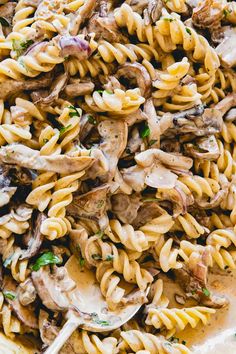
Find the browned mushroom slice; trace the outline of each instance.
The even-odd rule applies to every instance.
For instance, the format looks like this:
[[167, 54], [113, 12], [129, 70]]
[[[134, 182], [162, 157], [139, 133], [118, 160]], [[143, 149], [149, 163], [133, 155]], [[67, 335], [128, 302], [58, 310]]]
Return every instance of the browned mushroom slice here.
[[131, 223], [134, 228], [137, 229], [144, 225], [155, 218], [161, 215], [162, 215], [163, 211], [161, 207], [159, 206], [157, 202], [146, 202], [144, 201], [143, 205], [138, 209], [136, 218], [132, 221], [128, 222]]
[[143, 167], [148, 167], [152, 165], [155, 161], [158, 161], [164, 165], [170, 168], [183, 170], [187, 170], [187, 171], [192, 167], [193, 161], [192, 159], [184, 156], [180, 154], [167, 153], [159, 149], [150, 149], [136, 155], [135, 158], [137, 164]]
[[142, 96], [146, 98], [150, 96], [151, 95], [151, 91], [152, 83], [150, 76], [146, 68], [142, 65], [136, 62], [132, 63], [126, 63], [120, 67], [116, 73], [117, 78], [124, 77], [127, 79], [134, 80], [137, 82], [137, 86], [140, 88], [141, 94]]
[[111, 180], [114, 176], [118, 161], [125, 149], [127, 142], [128, 132], [128, 128], [126, 123], [122, 121], [118, 120], [113, 120], [105, 120], [101, 122], [98, 126], [98, 131], [102, 139], [102, 141], [99, 147], [104, 154], [108, 162], [109, 166], [109, 174], [108, 179]]
[[98, 14], [97, 13], [93, 15], [89, 21], [87, 28], [87, 32], [90, 33], [95, 33], [95, 38], [96, 40], [101, 39], [103, 39], [110, 42], [127, 43], [128, 39], [123, 35], [118, 26], [113, 15], [109, 14], [108, 16], [102, 17]]
[[148, 25], [154, 23], [160, 18], [162, 11], [163, 5], [163, 1], [161, 0], [149, 0], [148, 3], [148, 5], [146, 9], [144, 9], [144, 17], [145, 25]]
[[93, 92], [95, 86], [93, 82], [89, 81], [81, 81], [81, 79], [75, 79], [67, 85], [64, 91], [67, 96], [70, 97], [76, 97], [85, 95], [90, 93]]
[[95, 159], [89, 156], [73, 157], [66, 155], [57, 155], [57, 157], [51, 156], [41, 156], [39, 151], [34, 150], [21, 144], [11, 144], [6, 146], [2, 146], [0, 150], [0, 160], [8, 164], [16, 164], [20, 166], [25, 167], [30, 169], [43, 170], [60, 173], [62, 174], [66, 173], [67, 174], [82, 171], [87, 168], [91, 166]]
[[15, 11], [15, 8], [17, 4], [14, 2], [8, 2], [1, 6], [0, 7], [0, 17], [4, 18], [8, 23], [10, 25], [11, 25], [13, 16]]
[[20, 283], [17, 289], [17, 294], [19, 301], [23, 306], [27, 306], [35, 301], [37, 295], [36, 290], [30, 278], [28, 278], [22, 283]]
[[4, 100], [11, 96], [24, 90], [38, 90], [38, 89], [50, 86], [53, 77], [52, 77], [51, 73], [47, 74], [43, 74], [38, 77], [33, 79], [21, 80], [20, 81], [8, 79], [9, 80], [5, 80], [0, 83], [0, 99], [4, 99]]
[[236, 48], [234, 44], [236, 40], [236, 30], [235, 28], [231, 28], [224, 32], [224, 38], [221, 42], [216, 48], [216, 52], [220, 58], [221, 62], [224, 67], [234, 67], [236, 64]]
[[201, 159], [212, 160], [216, 160], [220, 155], [220, 153], [218, 145], [216, 139], [214, 135], [211, 135], [211, 136], [204, 138], [197, 139], [194, 143], [188, 143], [184, 145], [184, 148], [186, 155]]
[[75, 282], [70, 278], [67, 271], [65, 267], [59, 267], [54, 266], [54, 272], [50, 274], [50, 269], [47, 265], [47, 267], [42, 267], [37, 271], [33, 271], [31, 276], [33, 283], [40, 298], [43, 304], [49, 309], [53, 311], [64, 311], [68, 310], [71, 306], [70, 298], [69, 297], [69, 293], [72, 293], [76, 286]]
[[198, 6], [193, 9], [192, 19], [194, 26], [204, 29], [207, 28], [213, 30], [218, 27], [223, 16], [223, 9], [224, 5], [214, 0], [205, 0], [203, 1], [198, 3]]
[[123, 193], [119, 193], [114, 195], [111, 197], [112, 208], [112, 212], [124, 223], [131, 224], [136, 219], [138, 210], [139, 208], [142, 204], [140, 201], [140, 197], [139, 196], [134, 194], [130, 195], [122, 194]]
[[68, 79], [68, 74], [66, 73], [62, 73], [64, 74], [59, 75], [53, 83], [50, 89], [50, 92], [48, 96], [46, 97], [42, 97], [36, 102], [34, 103], [39, 103], [43, 105], [47, 105], [51, 104], [57, 99], [58, 99], [60, 93], [65, 87], [67, 83]]
[[121, 173], [124, 180], [133, 190], [137, 192], [141, 192], [145, 187], [145, 179], [149, 170], [149, 168], [144, 168], [137, 165], [121, 170]]
[[142, 14], [145, 8], [148, 6], [149, 0], [125, 0], [125, 4], [126, 3], [132, 7], [133, 11], [138, 12], [136, 13]]
[[221, 112], [222, 116], [224, 116], [227, 111], [228, 113], [228, 110], [236, 105], [236, 94], [234, 93], [227, 95], [223, 100], [216, 104], [215, 109]]
[[40, 233], [40, 228], [43, 221], [44, 220], [46, 219], [46, 215], [42, 213], [38, 213], [37, 217], [36, 218], [32, 224], [29, 230], [25, 236], [24, 234], [24, 241], [27, 245], [29, 247], [25, 250], [23, 250], [20, 259], [28, 259], [36, 255], [40, 248], [42, 244], [44, 238], [41, 232]]
[[[19, 319], [23, 323], [27, 326], [33, 329], [37, 329], [38, 327], [38, 321], [36, 315], [35, 315], [33, 306], [28, 305], [27, 307], [23, 306], [22, 305], [19, 300], [17, 296], [17, 284], [11, 277], [7, 276], [5, 276], [3, 282], [3, 295], [5, 292], [5, 298], [12, 308], [14, 312]], [[10, 296], [6, 296], [10, 294], [12, 295]]]
[[103, 217], [106, 212], [106, 206], [107, 208], [106, 201], [107, 193], [110, 185], [104, 185], [93, 189], [89, 192], [85, 194], [79, 195], [74, 195], [72, 203], [67, 207], [67, 212], [73, 216], [84, 218], [93, 219], [98, 220]]
[[171, 172], [171, 171], [158, 161], [156, 161], [156, 162], [152, 164], [145, 179], [145, 184], [153, 188], [162, 188], [171, 189], [175, 187], [177, 176], [176, 174]]

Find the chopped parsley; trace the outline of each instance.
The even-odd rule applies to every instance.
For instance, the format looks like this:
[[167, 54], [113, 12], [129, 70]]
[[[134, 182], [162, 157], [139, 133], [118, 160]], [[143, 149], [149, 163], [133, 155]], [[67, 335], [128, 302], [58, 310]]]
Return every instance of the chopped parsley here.
[[149, 146], [151, 146], [157, 142], [158, 141], [154, 139], [149, 141]]
[[17, 56], [18, 57], [22, 55], [26, 50], [27, 49], [34, 43], [33, 40], [29, 40], [23, 41], [13, 39], [12, 42], [12, 49], [16, 52]]
[[47, 252], [43, 254], [36, 260], [35, 264], [31, 267], [33, 271], [37, 271], [42, 267], [51, 264], [60, 264], [61, 262], [60, 258], [52, 253], [53, 252]]
[[113, 94], [113, 92], [109, 90], [105, 90], [106, 93], [109, 94]]
[[142, 129], [141, 129], [140, 133], [140, 137], [143, 138], [148, 137], [150, 134], [150, 129], [146, 123]]
[[73, 116], [80, 117], [81, 115], [81, 111], [82, 110], [78, 109], [72, 105], [68, 107], [70, 111], [69, 114], [70, 117], [75, 117]]
[[88, 118], [88, 122], [93, 125], [96, 125], [97, 123], [96, 119], [91, 115], [87, 115], [89, 116], [86, 118]]
[[72, 127], [72, 126], [70, 123], [68, 126], [60, 128], [60, 132], [59, 136], [61, 137], [66, 131]]
[[102, 326], [109, 326], [110, 324], [109, 322], [104, 320], [100, 320], [97, 314], [95, 313], [90, 314], [92, 315], [93, 322]]
[[210, 295], [210, 291], [208, 289], [204, 288], [202, 288], [202, 290], [205, 296], [209, 297]]
[[97, 90], [96, 92], [103, 94], [104, 90]]
[[187, 27], [185, 29], [188, 34], [191, 35], [192, 34], [190, 29]]
[[13, 300], [17, 297], [16, 296], [13, 292], [9, 291], [3, 291], [3, 294], [6, 299]]
[[45, 144], [49, 142], [49, 139], [43, 139], [43, 143]]
[[229, 15], [232, 11], [233, 10], [224, 9], [223, 12], [223, 13], [226, 18], [228, 14]]
[[7, 18], [6, 20], [5, 18], [0, 16], [0, 24], [4, 27], [9, 27], [10, 25], [8, 21], [7, 22]]
[[80, 266], [83, 267], [84, 267], [85, 263], [85, 259], [82, 257], [80, 257], [79, 260]]
[[106, 257], [106, 261], [112, 261], [114, 257], [113, 255], [107, 255]]
[[173, 22], [173, 19], [171, 18], [163, 18], [163, 20], [169, 22]]

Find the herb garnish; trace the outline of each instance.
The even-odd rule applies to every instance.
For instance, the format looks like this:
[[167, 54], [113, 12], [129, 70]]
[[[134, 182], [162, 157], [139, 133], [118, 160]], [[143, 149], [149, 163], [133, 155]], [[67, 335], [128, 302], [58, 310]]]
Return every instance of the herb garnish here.
[[16, 296], [13, 292], [9, 291], [3, 291], [3, 294], [6, 299], [13, 300], [17, 297]]
[[68, 126], [60, 128], [60, 132], [59, 136], [61, 137], [66, 131], [72, 127], [72, 126], [70, 123]]
[[31, 267], [33, 271], [37, 271], [43, 266], [45, 266], [51, 264], [60, 264], [61, 262], [60, 258], [52, 253], [53, 252], [47, 252], [43, 254], [36, 260], [36, 261], [34, 265]]

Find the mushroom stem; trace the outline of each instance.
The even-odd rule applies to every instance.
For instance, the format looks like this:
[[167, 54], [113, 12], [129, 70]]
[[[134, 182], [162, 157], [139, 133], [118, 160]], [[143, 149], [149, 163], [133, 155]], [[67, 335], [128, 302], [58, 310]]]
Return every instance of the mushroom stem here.
[[59, 352], [62, 347], [73, 333], [83, 322], [82, 318], [74, 315], [73, 313], [70, 313], [67, 321], [62, 328], [52, 344], [50, 345], [44, 354], [58, 354]]

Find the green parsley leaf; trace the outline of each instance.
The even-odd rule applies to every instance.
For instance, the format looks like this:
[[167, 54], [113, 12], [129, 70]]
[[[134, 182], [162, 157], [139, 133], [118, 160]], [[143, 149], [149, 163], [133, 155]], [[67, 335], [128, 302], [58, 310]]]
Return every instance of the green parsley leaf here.
[[106, 93], [109, 94], [113, 94], [113, 92], [109, 90], [105, 90]]
[[197, 294], [196, 293], [196, 290], [192, 290], [191, 293], [193, 295]]
[[107, 255], [106, 257], [106, 261], [112, 261], [114, 257], [113, 255]]
[[90, 314], [92, 315], [93, 322], [98, 324], [102, 326], [109, 326], [110, 324], [109, 322], [104, 320], [100, 320], [97, 314], [95, 313]]
[[33, 40], [20, 41], [18, 40], [13, 39], [12, 42], [12, 49], [16, 52], [17, 56], [18, 57], [22, 55], [27, 48], [28, 48], [34, 43]]
[[16, 296], [13, 292], [9, 291], [3, 291], [3, 294], [6, 299], [13, 300], [17, 297]]
[[164, 21], [172, 22], [175, 21], [171, 18], [163, 18]]
[[101, 93], [101, 94], [105, 91], [103, 90], [98, 90], [95, 92]]
[[141, 131], [140, 132], [140, 137], [143, 138], [148, 137], [150, 134], [150, 129], [145, 123], [145, 125]]
[[224, 9], [223, 12], [223, 13], [226, 18], [228, 14], [229, 15], [232, 11], [233, 10]]
[[187, 27], [185, 29], [188, 34], [191, 35], [192, 34], [190, 29]]
[[50, 139], [43, 139], [43, 143], [45, 144], [50, 141], [48, 140]]
[[80, 257], [79, 262], [81, 267], [84, 267], [85, 263], [85, 259], [82, 257]]
[[142, 201], [145, 202], [156, 202], [159, 200], [156, 198], [143, 198]]
[[59, 136], [61, 137], [67, 130], [71, 128], [72, 125], [70, 123], [68, 126], [60, 128], [60, 132]]
[[4, 27], [9, 27], [10, 25], [8, 21], [7, 22], [7, 18], [6, 20], [5, 18], [0, 16], [0, 24]]
[[204, 288], [202, 288], [202, 290], [205, 296], [209, 297], [210, 295], [210, 291], [208, 289]]
[[77, 107], [75, 107], [71, 105], [71, 106], [68, 107], [70, 111], [69, 114], [70, 117], [74, 117], [75, 116], [80, 117], [81, 115], [81, 110], [76, 108]]
[[95, 260], [102, 260], [102, 257], [98, 254], [92, 254], [92, 258]]
[[151, 146], [157, 142], [157, 140], [153, 140], [155, 139], [149, 141], [149, 146]]
[[32, 269], [33, 271], [37, 271], [43, 266], [50, 264], [60, 264], [61, 262], [60, 258], [49, 251], [41, 255], [36, 261], [34, 265], [32, 265]]
[[96, 125], [97, 123], [96, 119], [91, 115], [88, 115], [87, 118], [88, 118], [88, 122], [93, 125]]

